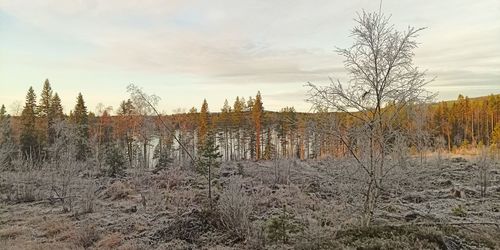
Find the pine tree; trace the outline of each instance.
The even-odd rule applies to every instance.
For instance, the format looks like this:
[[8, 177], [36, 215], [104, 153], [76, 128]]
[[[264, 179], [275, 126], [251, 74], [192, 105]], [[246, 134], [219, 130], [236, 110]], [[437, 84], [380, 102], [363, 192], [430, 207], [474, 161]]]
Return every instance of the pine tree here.
[[491, 134], [491, 143], [496, 145], [496, 146], [500, 148], [500, 124], [497, 124], [493, 130]]
[[236, 97], [236, 99], [233, 105], [232, 123], [233, 123], [235, 131], [236, 131], [236, 140], [237, 138], [236, 144], [237, 150], [236, 150], [238, 159], [242, 159], [243, 150], [242, 149], [242, 144], [241, 131], [243, 127], [243, 114], [245, 107], [245, 102], [243, 98]]
[[261, 158], [261, 132], [263, 113], [263, 109], [264, 111], [261, 95], [259, 90], [253, 104], [252, 112], [252, 116], [254, 124], [255, 132], [255, 156], [257, 160]]
[[76, 155], [77, 160], [85, 160], [87, 156], [88, 151], [89, 151], [87, 143], [89, 136], [89, 127], [88, 125], [89, 119], [86, 106], [83, 97], [81, 93], [79, 93], [77, 98], [77, 102], [73, 111], [72, 115], [72, 119], [73, 123], [77, 126], [78, 135], [77, 148], [77, 157]]
[[230, 142], [232, 138], [230, 129], [232, 121], [231, 116], [232, 111], [231, 107], [228, 103], [227, 99], [226, 99], [223, 107], [221, 110], [221, 116], [220, 123], [224, 133], [224, 138], [220, 138], [223, 140], [224, 148], [224, 156], [226, 161], [230, 159], [232, 155], [232, 151], [230, 147]]
[[273, 144], [272, 143], [272, 136], [270, 127], [268, 127], [267, 130], [266, 142], [264, 152], [263, 158], [266, 160], [269, 160], [274, 158], [274, 153], [275, 149]]
[[24, 107], [21, 116], [21, 123], [22, 125], [20, 135], [21, 152], [24, 157], [32, 157], [33, 159], [37, 159], [39, 155], [39, 145], [37, 136], [36, 131], [36, 117], [37, 113], [36, 106], [36, 95], [32, 87], [30, 87], [26, 96], [25, 106]]
[[204, 99], [199, 116], [198, 136], [198, 142], [200, 147], [204, 147], [206, 137], [208, 132], [209, 115], [208, 104], [206, 100], [207, 99]]

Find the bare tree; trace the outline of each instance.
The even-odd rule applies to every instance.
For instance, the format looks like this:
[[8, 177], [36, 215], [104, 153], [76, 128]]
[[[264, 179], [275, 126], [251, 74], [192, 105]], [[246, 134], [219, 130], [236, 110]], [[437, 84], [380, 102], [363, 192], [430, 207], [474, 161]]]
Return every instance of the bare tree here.
[[144, 93], [141, 89], [134, 85], [131, 84], [127, 86], [127, 91], [130, 93], [132, 102], [134, 103], [135, 110], [139, 118], [140, 127], [137, 131], [138, 138], [141, 142], [143, 151], [142, 154], [143, 158], [142, 163], [143, 168], [149, 168], [149, 153], [148, 149], [150, 146], [150, 142], [152, 139], [152, 133], [155, 127], [153, 120], [153, 116], [155, 113], [154, 106], [156, 106], [161, 98], [155, 95], [148, 95]]
[[429, 114], [427, 105], [423, 104], [424, 105], [414, 105], [408, 110], [410, 117], [413, 117], [413, 120], [411, 128], [411, 140], [413, 145], [417, 151], [419, 155], [420, 161], [420, 165], [422, 165], [426, 159], [425, 152], [430, 144], [430, 140], [431, 136], [427, 128]]
[[489, 185], [489, 181], [490, 177], [488, 176], [489, 174], [490, 165], [492, 164], [492, 156], [487, 148], [483, 146], [480, 146], [478, 150], [479, 150], [479, 153], [477, 158], [478, 172], [478, 180], [480, 188], [480, 193], [481, 197], [486, 197], [487, 191]]
[[329, 132], [335, 135], [345, 146], [355, 161], [357, 166], [365, 173], [362, 225], [369, 226], [379, 197], [384, 189], [384, 179], [388, 173], [395, 165], [389, 162], [388, 155], [394, 150], [393, 143], [396, 135], [401, 136], [405, 133], [401, 126], [399, 116], [404, 108], [411, 104], [425, 102], [430, 98], [430, 94], [422, 88], [429, 82], [425, 77], [425, 71], [420, 71], [413, 63], [414, 50], [417, 46], [415, 39], [417, 35], [423, 28], [408, 27], [405, 31], [398, 31], [389, 22], [389, 18], [380, 13], [369, 13], [362, 11], [355, 20], [357, 24], [352, 31], [354, 42], [352, 46], [346, 49], [337, 49], [338, 53], [345, 58], [345, 67], [350, 77], [349, 81], [343, 84], [330, 78], [331, 82], [330, 86], [320, 86], [310, 83], [306, 86], [310, 87], [308, 100], [316, 109], [345, 113], [352, 121], [352, 126], [349, 130], [343, 122], [335, 122], [336, 126], [332, 126]]

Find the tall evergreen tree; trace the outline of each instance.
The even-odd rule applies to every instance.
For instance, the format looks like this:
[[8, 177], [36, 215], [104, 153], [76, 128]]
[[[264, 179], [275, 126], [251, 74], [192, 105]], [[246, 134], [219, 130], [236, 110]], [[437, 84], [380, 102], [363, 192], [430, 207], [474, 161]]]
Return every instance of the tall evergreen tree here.
[[256, 159], [260, 159], [262, 157], [261, 154], [261, 131], [263, 115], [263, 110], [264, 110], [260, 91], [258, 91], [255, 100], [253, 104], [252, 112], [252, 116], [254, 124], [255, 132], [255, 155]]
[[64, 115], [60, 97], [59, 96], [56, 92], [52, 97], [50, 107], [50, 112], [49, 112], [54, 120], [63, 119], [64, 117]]
[[5, 118], [7, 114], [5, 106], [2, 104], [2, 106], [0, 108], [0, 121], [1, 121]]
[[46, 79], [43, 86], [40, 100], [37, 108], [38, 120], [37, 122], [39, 131], [38, 132], [40, 145], [43, 149], [44, 147], [51, 143], [50, 134], [50, 128], [52, 127], [53, 119], [53, 115], [51, 112], [51, 107], [52, 97], [53, 93], [48, 79]]
[[73, 111], [72, 116], [72, 120], [77, 127], [78, 134], [77, 149], [77, 160], [85, 160], [87, 156], [88, 151], [88, 147], [87, 143], [89, 136], [89, 128], [88, 124], [89, 120], [86, 106], [83, 97], [81, 93], [79, 93], [77, 98], [77, 102]]
[[239, 160], [240, 159], [242, 158], [243, 150], [241, 131], [243, 126], [242, 119], [243, 114], [245, 107], [245, 102], [243, 98], [236, 97], [236, 99], [233, 105], [233, 113], [232, 117], [233, 121], [232, 122], [234, 126], [236, 134], [236, 148], [237, 146], [236, 152], [236, 156]]
[[232, 138], [232, 134], [230, 130], [232, 121], [231, 116], [232, 110], [226, 98], [223, 107], [221, 110], [220, 120], [220, 124], [222, 128], [224, 136], [224, 137], [220, 139], [224, 147], [224, 156], [226, 161], [231, 159], [232, 157], [232, 151], [230, 147]]
[[[11, 117], [7, 114], [5, 106], [2, 103], [2, 106], [0, 108], [0, 126], [3, 127], [3, 124], [9, 122], [10, 124], [9, 118]], [[0, 145], [5, 139], [5, 135], [4, 137], [3, 133], [0, 133]]]
[[33, 157], [34, 159], [38, 158], [39, 154], [39, 146], [36, 131], [36, 117], [37, 113], [36, 106], [36, 95], [32, 87], [30, 87], [26, 96], [25, 106], [24, 107], [21, 116], [21, 123], [22, 125], [20, 135], [21, 152], [24, 157]]
[[206, 100], [207, 99], [204, 99], [199, 116], [198, 136], [198, 142], [200, 147], [204, 147], [206, 137], [208, 132], [209, 115], [208, 104]]
[[48, 79], [46, 79], [44, 83], [39, 104], [37, 108], [39, 117], [48, 117], [51, 111], [51, 104], [53, 96], [53, 92], [51, 88], [50, 83]]
[[10, 116], [7, 113], [4, 105], [2, 105], [0, 109], [0, 169], [9, 169], [13, 166], [12, 162], [15, 156], [16, 150], [16, 146], [13, 139], [12, 132]]
[[133, 115], [135, 111], [135, 108], [131, 99], [126, 100], [128, 101], [122, 101], [117, 112], [118, 118], [118, 122], [117, 127], [114, 131], [115, 135], [120, 141], [121, 146], [126, 148], [127, 155], [129, 166], [132, 166], [134, 153], [133, 142], [133, 127], [134, 122]]

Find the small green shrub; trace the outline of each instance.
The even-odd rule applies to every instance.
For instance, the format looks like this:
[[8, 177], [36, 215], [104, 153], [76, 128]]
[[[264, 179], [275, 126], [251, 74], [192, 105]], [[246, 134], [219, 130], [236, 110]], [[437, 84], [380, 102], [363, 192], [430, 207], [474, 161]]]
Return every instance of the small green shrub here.
[[239, 175], [243, 176], [244, 174], [244, 169], [243, 164], [242, 164], [238, 162], [237, 165], [237, 169], [238, 175]]
[[295, 219], [293, 214], [287, 212], [284, 206], [282, 213], [278, 216], [272, 217], [269, 221], [267, 227], [267, 235], [270, 241], [275, 243], [279, 243], [288, 244], [291, 236], [293, 234], [301, 232], [303, 229], [301, 225]]
[[458, 205], [457, 207], [452, 208], [452, 214], [455, 216], [462, 217], [466, 217], [467, 215], [467, 213], [465, 209], [462, 205]]
[[107, 172], [108, 176], [113, 177], [124, 175], [125, 165], [125, 157], [123, 153], [119, 147], [114, 145], [108, 147], [105, 158], [105, 162], [108, 167]]

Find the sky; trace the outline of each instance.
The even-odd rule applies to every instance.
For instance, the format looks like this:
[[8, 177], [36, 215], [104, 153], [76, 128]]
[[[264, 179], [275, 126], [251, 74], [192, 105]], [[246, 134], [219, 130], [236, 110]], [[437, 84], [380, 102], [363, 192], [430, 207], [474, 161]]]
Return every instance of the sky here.
[[[162, 97], [158, 108], [166, 113], [201, 106], [203, 99], [207, 99], [211, 111], [219, 111], [226, 97], [231, 105], [236, 96], [253, 96], [261, 90], [265, 110], [277, 110], [286, 106], [293, 106], [300, 111], [309, 111], [311, 105], [304, 101], [308, 89], [304, 86], [308, 81], [323, 86], [329, 83], [329, 77], [346, 81], [342, 57], [335, 53], [335, 48], [345, 48], [352, 44], [351, 30], [355, 24], [356, 13], [363, 11], [378, 11], [381, 1], [365, 0], [327, 0], [305, 1], [287, 0], [248, 1], [221, 0], [207, 1], [175, 0], [164, 1], [148, 0], [136, 1], [128, 0], [0, 0], [0, 104], [4, 104], [12, 114], [22, 107], [27, 90], [32, 85], [39, 97], [44, 80], [48, 78], [53, 89], [60, 95], [66, 113], [75, 106], [77, 93], [81, 92], [90, 111], [95, 111], [99, 103], [117, 108], [121, 101], [129, 97], [125, 87], [131, 83], [140, 87], [147, 93]], [[415, 65], [427, 72], [428, 79], [437, 77], [426, 89], [438, 93], [438, 100], [454, 99], [461, 93], [470, 97], [500, 93], [500, 0], [472, 0], [382, 0], [382, 12], [391, 16], [391, 21], [397, 29], [404, 30], [407, 26], [426, 27], [417, 39], [419, 46], [415, 51]]]

